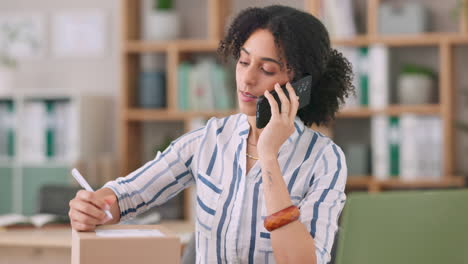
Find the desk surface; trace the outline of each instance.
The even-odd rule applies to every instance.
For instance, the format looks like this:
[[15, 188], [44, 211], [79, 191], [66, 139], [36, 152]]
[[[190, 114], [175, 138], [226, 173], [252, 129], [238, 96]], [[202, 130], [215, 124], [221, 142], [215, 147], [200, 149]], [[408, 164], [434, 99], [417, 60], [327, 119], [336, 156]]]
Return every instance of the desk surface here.
[[[49, 228], [31, 228], [9, 229], [0, 232], [0, 246], [30, 247], [49, 248], [71, 248], [71, 229], [64, 227], [53, 227]], [[194, 227], [193, 223], [182, 221], [168, 221], [159, 223], [178, 235], [183, 245], [187, 242], [192, 232], [194, 232]]]

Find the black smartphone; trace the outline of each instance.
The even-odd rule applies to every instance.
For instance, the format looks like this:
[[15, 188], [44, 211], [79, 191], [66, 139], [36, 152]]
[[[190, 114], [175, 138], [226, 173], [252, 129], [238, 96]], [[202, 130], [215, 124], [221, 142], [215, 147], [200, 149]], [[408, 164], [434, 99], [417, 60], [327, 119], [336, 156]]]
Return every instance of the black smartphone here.
[[[312, 80], [312, 76], [306, 74], [306, 76], [291, 84], [295, 91], [297, 96], [299, 96], [299, 105], [298, 110], [306, 106], [310, 103], [310, 97]], [[265, 127], [268, 123], [271, 117], [271, 108], [267, 98], [262, 95], [257, 101], [256, 110], [256, 126], [260, 129]], [[270, 92], [273, 96], [278, 104], [280, 112], [281, 110], [281, 101], [278, 95], [275, 90]], [[281, 87], [285, 93], [289, 100], [289, 94], [287, 90], [285, 85], [281, 86]]]

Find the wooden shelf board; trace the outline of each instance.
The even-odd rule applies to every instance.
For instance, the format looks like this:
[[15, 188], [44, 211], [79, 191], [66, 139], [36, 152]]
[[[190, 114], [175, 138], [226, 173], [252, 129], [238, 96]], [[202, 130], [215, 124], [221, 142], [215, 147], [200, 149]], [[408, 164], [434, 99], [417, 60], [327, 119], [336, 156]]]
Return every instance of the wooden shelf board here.
[[374, 43], [384, 44], [390, 46], [429, 46], [434, 45], [432, 46], [438, 45], [443, 42], [451, 39], [456, 35], [453, 33], [423, 33], [425, 34], [398, 35], [394, 35], [378, 36], [374, 38], [371, 38], [371, 42]]
[[375, 112], [376, 111], [372, 109], [367, 107], [357, 107], [359, 108], [354, 108], [344, 109], [338, 112], [336, 116], [338, 118], [364, 118], [372, 116]]
[[468, 44], [468, 34], [464, 35], [454, 36], [450, 41], [451, 43], [456, 44]]
[[204, 51], [209, 52], [216, 51], [218, 47], [219, 41], [211, 40], [185, 40], [175, 43], [177, 44], [177, 48], [181, 51], [188, 52], [202, 52]]
[[459, 44], [468, 44], [468, 36], [465, 36], [458, 33], [424, 33], [420, 34], [416, 34], [406, 35], [402, 34], [398, 35], [383, 35], [371, 36], [361, 35], [348, 39], [332, 38], [332, 45], [355, 46], [365, 46], [373, 44], [382, 44], [390, 46], [433, 46], [438, 45], [444, 42]]
[[411, 113], [425, 115], [435, 115], [440, 114], [440, 105], [438, 104], [429, 104], [427, 105], [392, 105], [385, 109], [383, 113], [390, 115], [399, 115], [405, 113]]
[[368, 36], [364, 35], [358, 35], [358, 36], [351, 38], [333, 38], [331, 39], [332, 45], [341, 46], [366, 46], [370, 44], [370, 41]]
[[[388, 35], [372, 36], [360, 35], [349, 39], [339, 38], [332, 38], [332, 44], [340, 46], [365, 46], [373, 44], [382, 44], [390, 46], [434, 46], [446, 42], [457, 44], [468, 44], [468, 36], [455, 33], [423, 33], [425, 34], [407, 35]], [[166, 52], [170, 48], [175, 48], [182, 52], [216, 52], [219, 42], [218, 40], [188, 39], [181, 39], [183, 40], [161, 41], [133, 40], [124, 43], [124, 51], [131, 53], [158, 52]]]
[[197, 117], [203, 117], [207, 118], [214, 117], [222, 117], [238, 113], [238, 110], [224, 111], [186, 111], [188, 112], [180, 111], [172, 111], [164, 109], [163, 110], [155, 109], [139, 109], [135, 108], [127, 110], [126, 117], [127, 121], [152, 121], [175, 120], [181, 120], [181, 121]]
[[439, 104], [430, 104], [428, 105], [391, 105], [385, 108], [381, 109], [374, 109], [367, 107], [351, 108], [342, 110], [337, 114], [337, 118], [364, 118], [379, 114], [392, 115], [400, 115], [406, 113], [411, 113], [423, 115], [437, 115], [441, 113]]
[[462, 187], [465, 183], [465, 178], [458, 176], [447, 177], [440, 180], [426, 180], [420, 179], [411, 181], [407, 181], [399, 179], [378, 180], [371, 176], [349, 176], [347, 182], [347, 187], [352, 188], [363, 188], [375, 185], [381, 188], [433, 188], [456, 187]]
[[430, 188], [435, 187], [433, 188], [454, 187], [462, 187], [464, 184], [464, 179], [461, 177], [451, 177], [449, 178], [444, 178], [440, 180], [423, 180], [405, 181], [398, 179], [393, 179], [378, 181], [379, 185], [384, 188], [393, 188], [397, 187], [410, 188]]
[[218, 41], [210, 40], [194, 40], [189, 39], [185, 40], [163, 41], [147, 41], [139, 40], [129, 41], [125, 43], [125, 51], [131, 53], [157, 52], [167, 52], [170, 48], [174, 48], [180, 51], [185, 52], [204, 52], [202, 51], [211, 52], [216, 51], [218, 46]]
[[125, 45], [124, 50], [125, 51], [131, 53], [156, 52], [166, 52], [169, 46], [170, 46], [170, 42], [156, 42], [136, 41], [129, 41], [123, 44]]
[[372, 181], [373, 181], [372, 177], [368, 176], [351, 176], [347, 178], [347, 187], [356, 188], [367, 188]]

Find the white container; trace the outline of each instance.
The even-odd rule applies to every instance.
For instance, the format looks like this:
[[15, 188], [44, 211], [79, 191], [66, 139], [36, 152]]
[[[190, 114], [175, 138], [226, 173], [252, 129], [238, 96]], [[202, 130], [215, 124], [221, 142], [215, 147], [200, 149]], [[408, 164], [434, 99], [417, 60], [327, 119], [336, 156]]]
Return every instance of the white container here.
[[16, 71], [14, 69], [0, 66], [0, 95], [5, 94], [11, 94], [13, 90], [15, 81], [15, 75]]
[[434, 87], [434, 83], [433, 79], [429, 76], [422, 74], [401, 74], [398, 80], [398, 99], [400, 104], [426, 104], [433, 103], [434, 95], [435, 94]]
[[178, 38], [180, 34], [180, 22], [179, 15], [175, 11], [166, 10], [162, 11], [153, 11], [146, 16], [144, 30], [144, 40], [173, 40]]

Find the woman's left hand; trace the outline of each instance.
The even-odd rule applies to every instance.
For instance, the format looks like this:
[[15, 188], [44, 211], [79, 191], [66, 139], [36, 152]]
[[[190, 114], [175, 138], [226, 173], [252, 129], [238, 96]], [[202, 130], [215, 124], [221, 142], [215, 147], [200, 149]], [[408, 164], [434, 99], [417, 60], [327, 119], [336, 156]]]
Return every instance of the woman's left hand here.
[[257, 145], [257, 149], [260, 160], [270, 158], [276, 158], [280, 148], [283, 144], [295, 130], [294, 123], [299, 104], [298, 98], [289, 81], [286, 85], [289, 95], [290, 101], [281, 88], [279, 84], [275, 84], [275, 89], [281, 101], [281, 113], [279, 112], [279, 108], [277, 102], [268, 90], [265, 91], [264, 95], [268, 100], [271, 107], [271, 119], [261, 133]]

